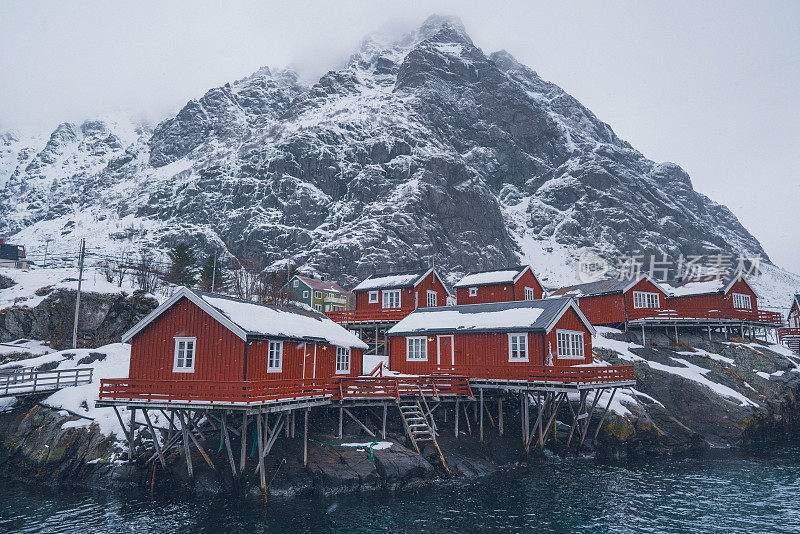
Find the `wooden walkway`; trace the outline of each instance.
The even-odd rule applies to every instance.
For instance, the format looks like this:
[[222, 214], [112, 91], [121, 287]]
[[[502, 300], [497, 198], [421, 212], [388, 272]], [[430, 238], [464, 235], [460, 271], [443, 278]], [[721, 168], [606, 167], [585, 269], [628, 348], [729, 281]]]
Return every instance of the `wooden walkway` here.
[[39, 371], [30, 369], [6, 370], [0, 372], [0, 397], [13, 397], [51, 393], [66, 387], [91, 384], [93, 376], [93, 368], [75, 368], [63, 370]]

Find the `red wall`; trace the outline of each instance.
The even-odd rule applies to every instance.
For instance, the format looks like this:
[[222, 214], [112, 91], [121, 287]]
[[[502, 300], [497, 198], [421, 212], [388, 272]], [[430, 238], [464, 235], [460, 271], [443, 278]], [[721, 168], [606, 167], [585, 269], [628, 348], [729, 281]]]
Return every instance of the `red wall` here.
[[477, 295], [475, 296], [469, 296], [469, 287], [460, 287], [456, 289], [457, 304], [470, 304], [483, 303], [516, 301], [525, 300], [524, 287], [533, 287], [536, 299], [541, 299], [543, 296], [543, 288], [535, 276], [529, 268], [515, 284], [509, 283], [496, 284], [477, 286]]
[[[131, 356], [129, 377], [158, 380], [244, 380], [244, 341], [222, 325], [188, 299], [182, 298], [134, 336], [131, 342]], [[193, 373], [173, 373], [175, 342], [173, 337], [196, 337], [195, 369]]]
[[[245, 352], [245, 342], [189, 300], [183, 297], [131, 339], [131, 360], [129, 377], [157, 380], [203, 380], [236, 381], [244, 380]], [[250, 342], [247, 349], [247, 380], [302, 378], [302, 351], [298, 342], [284, 341], [283, 350], [282, 373], [267, 373], [268, 340], [256, 340]], [[172, 371], [174, 362], [175, 337], [196, 337], [195, 368], [194, 373], [177, 373]], [[330, 345], [317, 345], [316, 378], [335, 376], [335, 347]], [[362, 349], [351, 349], [351, 371], [348, 376], [357, 376], [361, 374], [362, 362]], [[308, 344], [307, 378], [312, 378], [313, 354], [313, 344]]]
[[[298, 379], [305, 378], [325, 378], [335, 376], [357, 376], [361, 375], [362, 359], [362, 349], [351, 349], [351, 357], [350, 374], [335, 375], [335, 363], [336, 347], [331, 345], [294, 342], [295, 341], [283, 341], [283, 360], [281, 373], [267, 371], [269, 340], [257, 340], [251, 342], [248, 347], [247, 359], [248, 371], [248, 380]], [[316, 371], [314, 374], [314, 351], [316, 345]], [[306, 369], [305, 376], [303, 376], [303, 359], [305, 355]]]
[[[428, 335], [428, 360], [424, 362], [406, 361], [406, 336], [394, 336], [390, 338], [390, 370], [414, 374], [429, 374], [440, 370], [478, 377], [484, 376], [487, 371], [497, 378], [524, 378], [528, 376], [530, 367], [545, 365], [542, 333], [528, 333], [528, 342], [529, 362], [508, 362], [508, 333], [453, 333], [455, 365], [437, 365], [437, 334]], [[545, 336], [545, 348], [550, 343], [554, 356], [554, 366], [567, 366], [591, 362], [592, 343], [590, 334], [573, 310], [568, 310], [550, 333]], [[584, 332], [584, 360], [559, 360], [556, 356], [556, 333], [558, 329], [572, 330]]]
[[734, 309], [733, 304], [733, 299], [732, 294], [735, 293], [750, 295], [751, 299], [751, 306], [748, 310], [755, 312], [758, 308], [756, 293], [750, 288], [748, 284], [741, 279], [738, 279], [725, 295], [724, 301], [727, 308]]
[[[437, 292], [437, 306], [446, 306], [447, 292], [445, 288], [438, 278], [431, 272], [415, 287], [411, 287], [401, 288], [401, 307], [406, 308], [415, 308], [415, 295], [417, 295], [418, 303], [416, 307], [427, 307], [427, 291], [432, 290]], [[369, 291], [359, 291], [355, 292], [356, 298], [356, 309], [361, 310], [382, 309], [383, 290], [378, 289], [378, 303], [369, 303]]]
[[618, 323], [625, 322], [625, 302], [623, 294], [621, 292], [594, 296], [581, 297], [577, 299], [579, 307], [591, 324], [596, 325]]
[[787, 323], [790, 328], [800, 328], [800, 308], [795, 300], [789, 312], [787, 319]]
[[[552, 351], [554, 366], [568, 366], [592, 362], [592, 339], [590, 334], [576, 312], [572, 309], [568, 309], [555, 326], [546, 336], [545, 341], [545, 353], [549, 353]], [[584, 360], [566, 359], [559, 359], [557, 355], [557, 330], [561, 329], [584, 332]]]
[[[666, 294], [661, 290], [647, 278], [643, 278], [628, 291], [624, 295], [624, 300], [628, 318], [630, 320], [650, 316], [648, 312], [651, 312], [662, 308], [667, 307]], [[659, 308], [635, 308], [633, 291], [639, 291], [659, 294]]]

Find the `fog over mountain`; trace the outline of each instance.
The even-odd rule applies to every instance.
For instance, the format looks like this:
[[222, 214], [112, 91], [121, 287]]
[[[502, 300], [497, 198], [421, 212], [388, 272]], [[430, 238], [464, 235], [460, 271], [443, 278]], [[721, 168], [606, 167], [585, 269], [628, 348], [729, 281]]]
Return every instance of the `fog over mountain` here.
[[[724, 253], [768, 258], [761, 245], [727, 208], [696, 192], [687, 173], [676, 163], [650, 161], [568, 93], [504, 51], [486, 53], [476, 46], [458, 19], [432, 16], [413, 32], [393, 41], [366, 38], [344, 68], [330, 71], [310, 86], [291, 70], [262, 68], [249, 76], [210, 90], [155, 127], [112, 119], [60, 124], [47, 139], [6, 133], [0, 139], [0, 232], [32, 245], [51, 237], [65, 248], [83, 237], [111, 252], [148, 247], [161, 250], [183, 240], [201, 249], [222, 251], [230, 258], [276, 268], [288, 262], [349, 284], [374, 272], [436, 264], [455, 276], [467, 270], [495, 267], [524, 261], [532, 263], [550, 288], [575, 280], [575, 259], [589, 249], [613, 262], [618, 255], [642, 252], [681, 255]], [[770, 294], [800, 286], [799, 278], [768, 265]]]

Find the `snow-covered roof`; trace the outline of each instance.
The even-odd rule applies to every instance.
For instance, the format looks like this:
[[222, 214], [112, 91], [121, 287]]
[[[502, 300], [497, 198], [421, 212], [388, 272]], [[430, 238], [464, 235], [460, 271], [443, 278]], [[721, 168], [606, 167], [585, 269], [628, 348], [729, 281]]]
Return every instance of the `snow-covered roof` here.
[[122, 336], [122, 341], [128, 341], [148, 324], [182, 298], [187, 298], [221, 323], [242, 339], [265, 337], [321, 342], [339, 346], [367, 349], [367, 345], [356, 336], [322, 314], [312, 311], [261, 304], [221, 295], [197, 291], [182, 287], [169, 299]]
[[312, 289], [316, 290], [333, 291], [345, 295], [347, 294], [346, 290], [334, 282], [325, 280], [323, 280], [301, 275], [294, 275]]
[[724, 294], [728, 292], [736, 282], [740, 279], [758, 296], [750, 283], [740, 274], [733, 276], [720, 277], [709, 280], [697, 280], [669, 281], [663, 282], [665, 288], [669, 296], [674, 297], [720, 293]]
[[470, 273], [465, 276], [453, 286], [454, 288], [465, 287], [471, 287], [504, 283], [513, 283], [530, 267], [526, 265], [522, 265], [499, 270], [495, 270], [479, 271]]
[[493, 332], [526, 331], [548, 332], [552, 329], [563, 314], [571, 308], [577, 313], [589, 331], [594, 334], [594, 329], [572, 298], [551, 298], [527, 301], [516, 301], [496, 303], [488, 303], [429, 308], [421, 308], [414, 311], [388, 330], [388, 335], [426, 334], [460, 332]]
[[433, 269], [425, 269], [423, 270], [418, 270], [376, 275], [372, 275], [353, 288], [353, 291], [358, 291], [401, 288], [414, 286], [426, 276]]
[[629, 290], [643, 279], [647, 279], [663, 292], [668, 295], [666, 290], [658, 283], [645, 274], [634, 278], [626, 278], [622, 279], [610, 278], [587, 283], [563, 287], [552, 292], [550, 296], [580, 297], [593, 296], [621, 292], [623, 293]]

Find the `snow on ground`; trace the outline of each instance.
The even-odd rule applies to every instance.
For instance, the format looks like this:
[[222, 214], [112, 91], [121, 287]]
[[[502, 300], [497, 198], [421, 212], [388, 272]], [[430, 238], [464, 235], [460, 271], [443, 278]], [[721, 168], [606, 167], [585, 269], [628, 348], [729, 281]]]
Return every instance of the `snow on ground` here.
[[[78, 272], [76, 268], [40, 268], [35, 266], [28, 270], [0, 268], [0, 274], [15, 281], [15, 285], [0, 291], [0, 309], [15, 305], [33, 308], [43, 301], [48, 295], [35, 295], [38, 289], [50, 286], [54, 289], [66, 289], [77, 290]], [[121, 288], [116, 282], [108, 282], [103, 274], [97, 268], [87, 268], [84, 272], [84, 279], [81, 287], [82, 291], [100, 293], [115, 294], [124, 291], [131, 293], [135, 288], [130, 283], [130, 279], [124, 282]]]
[[716, 361], [720, 361], [731, 365], [735, 364], [735, 360], [727, 357], [699, 349], [695, 349], [695, 351], [684, 351], [678, 352], [678, 354], [685, 355], [704, 356]]
[[[706, 377], [711, 370], [691, 363], [684, 359], [671, 357], [671, 359], [682, 366], [667, 365], [659, 362], [647, 360], [631, 352], [631, 349], [643, 348], [641, 345], [607, 338], [606, 335], [612, 333], [620, 333], [620, 331], [612, 328], [602, 327], [596, 327], [598, 335], [593, 338], [593, 345], [596, 347], [609, 349], [618, 353], [620, 358], [626, 360], [634, 362], [643, 362], [653, 369], [680, 376], [699, 383], [711, 389], [715, 394], [738, 401], [742, 406], [759, 406], [755, 402], [728, 386], [715, 382]], [[730, 364], [735, 363], [732, 359], [705, 351], [699, 350], [695, 352], [681, 352], [677, 354], [707, 356], [712, 359]]]
[[46, 342], [24, 339], [19, 339], [17, 340], [0, 344], [0, 356], [5, 356], [11, 354], [28, 354], [34, 356], [44, 355], [54, 351]]
[[[80, 386], [64, 388], [42, 400], [42, 404], [57, 409], [64, 410], [81, 415], [79, 419], [65, 423], [62, 428], [88, 427], [95, 422], [103, 434], [115, 434], [119, 437], [125, 435], [112, 408], [96, 408], [95, 403], [99, 395], [100, 380], [106, 378], [125, 378], [129, 375], [130, 345], [121, 343], [115, 343], [92, 349], [71, 349], [44, 355], [39, 357], [4, 365], [1, 368], [17, 367], [34, 368], [46, 363], [61, 361], [55, 369], [66, 369], [90, 367], [94, 369], [92, 383]], [[90, 356], [90, 353], [101, 353], [107, 356], [103, 359], [84, 365], [76, 365], [79, 360]], [[120, 408], [121, 414], [126, 421], [127, 409]], [[0, 402], [0, 412], [4, 405]], [[123, 440], [119, 442], [124, 445]]]
[[617, 334], [622, 332], [618, 330], [608, 327], [596, 326], [597, 335], [592, 339], [594, 347], [608, 349], [617, 352], [620, 358], [629, 361], [645, 361], [642, 357], [632, 353], [630, 349], [641, 349], [645, 347], [634, 343], [617, 340], [606, 337], [607, 334], [613, 333]]
[[351, 447], [368, 449], [371, 448], [374, 450], [382, 450], [386, 449], [391, 448], [393, 442], [385, 441], [378, 441], [374, 446], [372, 442], [362, 443], [341, 443], [340, 446], [345, 447]]

